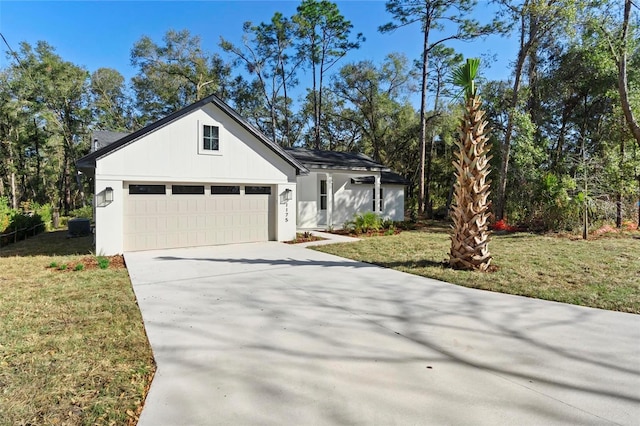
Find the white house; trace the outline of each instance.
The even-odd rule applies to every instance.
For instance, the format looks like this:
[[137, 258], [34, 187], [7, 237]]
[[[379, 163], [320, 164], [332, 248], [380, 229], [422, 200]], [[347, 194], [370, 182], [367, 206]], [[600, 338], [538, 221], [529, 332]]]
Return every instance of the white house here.
[[297, 148], [286, 150], [310, 171], [307, 175], [297, 176], [297, 224], [299, 229], [342, 228], [345, 222], [352, 220], [355, 214], [373, 211], [382, 217], [397, 221], [404, 220], [404, 193], [406, 180], [363, 154], [312, 150]]
[[[77, 161], [77, 167], [94, 180], [95, 192], [96, 254], [112, 255], [130, 251], [275, 240], [284, 241], [294, 239], [297, 228], [314, 228], [339, 227], [356, 212], [375, 211], [389, 218], [401, 220], [403, 216], [404, 186], [403, 180], [366, 156], [303, 150], [284, 150], [263, 135], [217, 97], [212, 95], [131, 134], [101, 133], [93, 145], [94, 151]], [[383, 196], [374, 203], [374, 192]]]

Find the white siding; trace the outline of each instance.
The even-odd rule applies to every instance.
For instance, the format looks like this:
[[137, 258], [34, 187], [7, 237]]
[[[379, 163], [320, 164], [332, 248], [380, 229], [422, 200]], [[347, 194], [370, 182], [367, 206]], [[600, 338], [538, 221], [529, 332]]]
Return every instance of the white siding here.
[[[295, 169], [211, 103], [201, 109], [196, 110], [99, 160], [97, 164], [96, 173], [104, 179], [117, 179], [126, 181], [187, 182], [253, 183], [260, 184], [295, 182]], [[220, 155], [197, 154], [200, 141], [200, 129], [203, 124], [219, 126]]]
[[[267, 185], [273, 187], [270, 208], [275, 213], [269, 215], [270, 238], [281, 241], [295, 239], [296, 202], [282, 203], [279, 196], [287, 188], [292, 190], [295, 198], [296, 169], [214, 105], [209, 104], [188, 114], [97, 160], [95, 177], [96, 194], [111, 186], [114, 191], [114, 201], [108, 206], [96, 207], [96, 253], [108, 255], [122, 253], [124, 249], [124, 189], [128, 182], [216, 184], [245, 185]], [[219, 126], [220, 152], [215, 155], [198, 153], [201, 142], [201, 129], [203, 125]]]
[[[333, 172], [333, 228], [338, 229], [343, 227], [345, 223], [353, 219], [355, 214], [373, 211], [373, 184], [352, 184], [350, 179], [363, 176], [371, 176], [374, 172], [364, 173], [355, 173]], [[298, 176], [298, 228], [305, 229], [321, 228], [326, 226], [326, 213], [319, 210], [319, 179], [325, 179], [326, 174], [322, 172], [312, 172], [307, 176]], [[382, 185], [384, 201], [382, 217], [398, 221], [404, 220], [404, 185], [388, 185]]]
[[[96, 251], [96, 255], [111, 255], [118, 254], [123, 252], [123, 223], [124, 197], [123, 182], [120, 180], [105, 180], [96, 175], [95, 186], [96, 201], [95, 218], [96, 227], [95, 231]], [[113, 202], [107, 205], [100, 205], [96, 202], [100, 198], [100, 194], [108, 187], [113, 188]]]
[[404, 221], [404, 186], [400, 185], [383, 185], [384, 204], [383, 213], [383, 217], [391, 219], [395, 221]]
[[299, 176], [297, 180], [297, 226], [302, 229], [309, 228], [314, 228], [318, 227], [318, 214], [319, 210], [318, 195], [318, 188], [317, 183], [318, 177], [318, 173], [311, 173], [306, 176]]

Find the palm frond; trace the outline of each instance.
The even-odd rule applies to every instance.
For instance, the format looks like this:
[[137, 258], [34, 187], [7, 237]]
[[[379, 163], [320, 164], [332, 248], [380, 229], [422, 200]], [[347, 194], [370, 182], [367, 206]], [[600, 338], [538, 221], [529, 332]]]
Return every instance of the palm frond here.
[[475, 79], [478, 73], [480, 62], [480, 58], [468, 58], [465, 64], [454, 70], [452, 74], [452, 83], [462, 89], [465, 95], [465, 100], [475, 96], [477, 92], [477, 89], [475, 83]]

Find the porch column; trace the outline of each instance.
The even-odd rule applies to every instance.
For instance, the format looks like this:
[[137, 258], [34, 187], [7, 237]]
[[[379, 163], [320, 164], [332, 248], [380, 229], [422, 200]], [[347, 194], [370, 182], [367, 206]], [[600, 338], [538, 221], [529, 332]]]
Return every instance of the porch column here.
[[380, 209], [380, 193], [381, 181], [381, 177], [380, 173], [379, 173], [374, 176], [374, 198], [375, 202], [374, 209], [374, 213], [378, 214], [379, 215], [382, 213]]
[[327, 228], [330, 229], [333, 227], [333, 178], [331, 173], [326, 173], [327, 197]]

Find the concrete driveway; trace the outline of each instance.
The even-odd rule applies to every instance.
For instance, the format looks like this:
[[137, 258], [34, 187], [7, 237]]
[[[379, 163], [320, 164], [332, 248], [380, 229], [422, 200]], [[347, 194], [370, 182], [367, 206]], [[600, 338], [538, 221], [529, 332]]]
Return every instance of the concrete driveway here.
[[298, 247], [274, 242], [199, 248], [127, 253], [126, 261], [158, 367], [139, 425], [322, 425], [345, 424], [379, 425], [444, 424], [458, 425], [640, 424], [640, 316], [606, 311], [469, 289], [360, 263]]

